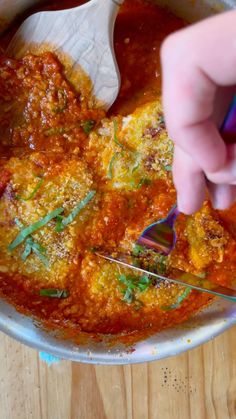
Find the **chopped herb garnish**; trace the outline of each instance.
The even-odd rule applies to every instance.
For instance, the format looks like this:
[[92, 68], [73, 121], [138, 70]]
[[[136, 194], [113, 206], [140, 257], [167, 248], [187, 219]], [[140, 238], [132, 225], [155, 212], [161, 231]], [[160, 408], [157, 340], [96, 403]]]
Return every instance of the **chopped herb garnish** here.
[[124, 295], [123, 300], [129, 304], [130, 304], [135, 301], [136, 301], [135, 298], [134, 291], [137, 290], [141, 292], [144, 292], [151, 284], [151, 280], [147, 275], [139, 276], [135, 276], [122, 274], [118, 276], [118, 280], [126, 287], [121, 291]]
[[69, 296], [69, 292], [67, 290], [53, 289], [41, 289], [40, 292], [40, 296], [44, 296], [52, 298], [67, 298]]
[[[38, 243], [30, 236], [28, 236], [25, 243], [26, 243], [25, 249], [21, 256], [22, 260], [25, 261], [29, 255], [33, 252], [34, 252], [47, 268], [49, 265], [47, 257], [45, 256], [46, 250], [45, 248]], [[16, 224], [20, 229], [24, 228], [23, 224], [20, 222], [18, 218], [15, 218], [15, 222]]]
[[159, 274], [163, 274], [163, 276], [166, 272], [167, 268], [166, 264], [167, 262], [167, 257], [163, 255], [159, 255], [157, 263], [157, 270]]
[[57, 216], [57, 221], [56, 230], [57, 232], [61, 232], [67, 225], [73, 222], [73, 221], [79, 213], [92, 199], [95, 196], [96, 192], [97, 191], [90, 191], [87, 195], [72, 211], [68, 216], [61, 219], [62, 218]]
[[207, 275], [207, 273], [205, 272], [203, 272], [196, 275], [197, 276], [202, 279], [205, 279]]
[[21, 257], [24, 262], [27, 258], [32, 252], [36, 254], [38, 258], [42, 261], [42, 262], [47, 268], [49, 265], [49, 263], [47, 257], [45, 256], [46, 250], [45, 248], [38, 243], [34, 241], [32, 237], [28, 237], [26, 240], [26, 246], [24, 251], [21, 256]]
[[17, 217], [16, 219], [15, 217], [15, 223], [18, 227], [22, 229], [24, 226]]
[[147, 288], [150, 286], [151, 282], [151, 281], [149, 277], [150, 276], [144, 275], [142, 276], [141, 276], [138, 283], [137, 282], [137, 287], [139, 290], [139, 291], [143, 292], [147, 290]]
[[37, 177], [38, 181], [37, 185], [35, 187], [28, 197], [26, 198], [24, 198], [20, 196], [16, 195], [16, 199], [23, 201], [27, 201], [32, 199], [36, 194], [40, 188], [44, 180], [43, 178]]
[[57, 135], [61, 135], [68, 131], [68, 130], [70, 130], [65, 127], [57, 127], [53, 128], [54, 127], [50, 128], [44, 131], [44, 134], [47, 136]]
[[163, 115], [160, 115], [158, 120], [158, 124], [165, 124], [165, 120]]
[[133, 247], [132, 253], [134, 256], [138, 256], [145, 251], [145, 248], [142, 246], [138, 244], [135, 244], [134, 249]]
[[143, 185], [147, 186], [151, 184], [152, 182], [150, 179], [146, 178], [141, 178], [141, 179], [138, 184], [137, 187], [138, 189], [142, 187]]
[[152, 182], [152, 180], [147, 178], [141, 178], [139, 182], [137, 184], [133, 179], [130, 183], [133, 188], [140, 189], [143, 185], [147, 186], [151, 184]]
[[57, 93], [58, 95], [58, 106], [52, 108], [52, 111], [55, 113], [60, 113], [64, 111], [67, 107], [67, 96], [64, 90], [60, 89], [59, 89]]
[[116, 159], [121, 153], [120, 152], [116, 152], [112, 157], [109, 163], [108, 169], [108, 173], [107, 177], [110, 179], [114, 178], [113, 177], [113, 166]]
[[190, 287], [186, 287], [183, 293], [179, 296], [178, 297], [176, 303], [168, 306], [162, 306], [161, 309], [165, 311], [167, 311], [179, 308], [184, 299], [187, 298], [187, 297], [191, 291], [191, 289]]
[[31, 246], [32, 250], [46, 267], [50, 266], [47, 258], [45, 255], [46, 251], [46, 249], [39, 244], [34, 241], [33, 240]]
[[26, 238], [39, 229], [46, 225], [50, 221], [54, 218], [55, 218], [59, 215], [64, 211], [64, 208], [57, 208], [45, 216], [45, 217], [38, 221], [27, 227], [23, 228], [14, 241], [9, 245], [8, 249], [11, 251], [14, 249], [23, 242]]
[[134, 297], [133, 292], [130, 288], [128, 288], [124, 291], [124, 295], [123, 299], [126, 303], [130, 304], [134, 301]]
[[138, 277], [130, 275], [129, 275], [122, 274], [118, 276], [118, 280], [126, 286], [131, 289], [135, 289], [135, 285], [134, 281], [136, 281]]
[[114, 132], [114, 141], [117, 145], [123, 149], [126, 147], [121, 143], [120, 142], [118, 138], [118, 133], [117, 135], [118, 129], [118, 124], [116, 120], [113, 120]]
[[138, 168], [139, 168], [140, 164], [139, 162], [136, 162], [132, 169], [131, 173], [133, 174]]
[[83, 129], [86, 134], [89, 134], [94, 127], [95, 125], [95, 121], [93, 120], [86, 120], [88, 121], [83, 121], [81, 124], [81, 125]]
[[164, 168], [165, 170], [170, 172], [171, 170], [172, 172], [172, 166], [171, 165], [168, 165], [164, 166]]
[[56, 226], [55, 228], [56, 232], [59, 232], [63, 230], [62, 224], [63, 218], [63, 216], [59, 215], [56, 217]]
[[24, 262], [26, 260], [31, 253], [32, 249], [32, 247], [31, 243], [28, 242], [28, 239], [30, 240], [29, 238], [26, 240], [26, 244], [25, 249], [21, 256], [21, 258]]
[[163, 255], [158, 254], [148, 249], [144, 246], [138, 245], [140, 244], [135, 244], [132, 251], [132, 263], [134, 266], [141, 267], [145, 269], [150, 272], [156, 273], [160, 275], [166, 275], [168, 257]]

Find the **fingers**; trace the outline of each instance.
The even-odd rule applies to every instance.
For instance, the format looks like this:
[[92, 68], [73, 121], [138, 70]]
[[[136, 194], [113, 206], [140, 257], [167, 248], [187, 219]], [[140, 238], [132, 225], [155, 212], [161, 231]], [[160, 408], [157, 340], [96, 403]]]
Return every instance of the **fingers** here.
[[[225, 209], [231, 206], [236, 199], [236, 185], [232, 185], [221, 183], [223, 184], [216, 184], [210, 181], [206, 181], [205, 175], [193, 159], [180, 148], [176, 146], [174, 154], [173, 173], [175, 186], [177, 191], [177, 195], [178, 207], [180, 211], [186, 214], [190, 214], [200, 209], [206, 197], [205, 191], [207, 186], [209, 192], [211, 201], [214, 208], [221, 210]], [[232, 158], [236, 155], [236, 146], [234, 145], [230, 147], [229, 157]], [[220, 174], [214, 174], [219, 179], [221, 172], [219, 172]], [[235, 176], [231, 183], [235, 182]]]
[[208, 121], [190, 126], [176, 127], [175, 134], [173, 129], [174, 138], [174, 142], [184, 151], [191, 156], [197, 165], [201, 167], [204, 172], [215, 172], [224, 166], [227, 154], [226, 146], [217, 129], [213, 122]]
[[183, 212], [189, 214], [199, 209], [204, 199], [206, 184], [205, 175], [214, 185], [210, 185], [213, 202], [219, 207], [223, 207], [227, 204], [231, 204], [235, 197], [236, 157], [235, 146], [231, 152], [231, 156], [218, 130], [215, 119], [215, 106], [219, 87], [223, 87], [236, 85], [236, 23], [236, 11], [231, 11], [191, 26], [172, 35], [164, 42], [161, 52], [161, 58], [163, 74], [163, 101], [166, 124], [170, 136], [176, 145], [173, 172], [174, 181], [177, 191], [179, 208]]
[[206, 183], [204, 175], [202, 171], [189, 155], [185, 153], [182, 149], [176, 146], [174, 154], [173, 170], [173, 174], [175, 186], [177, 191], [177, 199], [178, 207], [180, 211], [186, 214], [190, 214], [200, 209], [202, 205], [205, 198]]
[[169, 54], [168, 58], [173, 57], [172, 62], [178, 63], [177, 72], [180, 67], [186, 71], [186, 63], [192, 63], [206, 74], [215, 85], [224, 86], [234, 85], [236, 80], [235, 70], [236, 62], [236, 46], [235, 42], [236, 36], [236, 27], [235, 23], [236, 15], [236, 10], [228, 12], [223, 13], [195, 24], [187, 27], [169, 36], [164, 43], [164, 47], [161, 52], [162, 58], [165, 53]]
[[224, 142], [220, 135], [216, 126], [210, 119], [214, 109], [214, 101], [217, 90], [217, 86], [212, 82], [191, 58], [187, 57], [182, 57], [182, 53], [178, 54], [179, 47], [177, 34], [177, 39], [164, 46], [162, 52], [163, 80], [163, 102], [167, 127], [169, 134], [175, 143], [187, 153], [191, 155], [199, 166], [205, 171], [215, 171], [219, 169], [224, 165], [226, 157], [226, 147]]
[[231, 206], [234, 202], [236, 198], [236, 186], [227, 185], [221, 184], [223, 185], [217, 185], [213, 183], [209, 182], [208, 184], [208, 188], [210, 195], [212, 204], [215, 209], [222, 210], [226, 209]]
[[236, 185], [236, 144], [232, 144], [234, 145], [228, 145], [227, 148], [227, 157], [226, 162], [223, 168], [218, 171], [214, 172], [206, 172], [207, 179], [216, 184], [221, 184]]

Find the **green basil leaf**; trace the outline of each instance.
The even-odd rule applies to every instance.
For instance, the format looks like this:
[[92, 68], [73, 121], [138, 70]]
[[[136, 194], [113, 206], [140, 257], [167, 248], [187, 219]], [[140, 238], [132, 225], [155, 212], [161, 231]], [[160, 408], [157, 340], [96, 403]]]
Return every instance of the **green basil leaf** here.
[[190, 287], [186, 287], [184, 292], [178, 297], [176, 303], [168, 306], [162, 306], [161, 308], [162, 310], [167, 311], [179, 308], [181, 304], [184, 300], [188, 296], [191, 291], [191, 289]]
[[114, 134], [114, 141], [117, 145], [123, 149], [126, 147], [121, 143], [120, 142], [118, 138], [118, 133], [117, 135], [118, 129], [118, 124], [116, 120], [113, 120]]
[[55, 218], [59, 215], [64, 211], [64, 208], [57, 208], [48, 214], [40, 220], [27, 227], [23, 228], [16, 238], [7, 248], [11, 251], [14, 249], [23, 242], [26, 238], [39, 229], [46, 225], [50, 221], [54, 218]]
[[68, 291], [64, 289], [65, 290], [55, 289], [41, 289], [40, 292], [40, 296], [43, 296], [53, 298], [59, 298], [59, 299], [63, 298], [67, 298], [69, 296], [69, 292]]
[[43, 178], [37, 177], [39, 180], [37, 184], [33, 190], [27, 198], [19, 197], [21, 196], [16, 195], [16, 199], [23, 201], [27, 201], [32, 199], [36, 194], [40, 188], [44, 180]]
[[88, 121], [83, 121], [81, 124], [81, 125], [83, 129], [86, 134], [89, 134], [94, 127], [95, 125], [95, 121], [93, 120], [86, 120]]
[[74, 208], [70, 214], [61, 221], [59, 221], [60, 225], [60, 227], [58, 223], [58, 228], [56, 225], [56, 229], [57, 227], [59, 231], [61, 231], [69, 224], [73, 222], [73, 221], [83, 208], [92, 200], [96, 193], [96, 191], [90, 191], [84, 199]]

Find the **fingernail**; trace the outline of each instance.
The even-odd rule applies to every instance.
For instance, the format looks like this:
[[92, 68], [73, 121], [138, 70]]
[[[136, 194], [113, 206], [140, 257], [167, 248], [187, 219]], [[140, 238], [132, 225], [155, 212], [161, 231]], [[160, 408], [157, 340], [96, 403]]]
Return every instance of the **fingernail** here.
[[183, 213], [184, 213], [184, 206], [180, 200], [178, 198], [177, 206], [179, 211]]
[[229, 185], [216, 185], [212, 194], [211, 195], [211, 199], [213, 207], [218, 210], [224, 210], [229, 207], [231, 206], [234, 201], [235, 197], [235, 191], [233, 186]]
[[193, 202], [190, 203], [189, 199], [185, 200], [187, 199], [180, 197], [178, 197], [177, 202], [177, 204], [179, 211], [187, 215], [191, 215], [200, 209], [202, 205], [200, 201], [200, 206], [199, 203]]
[[183, 201], [185, 201], [182, 197], [178, 197], [177, 202], [177, 206], [179, 210], [179, 211], [186, 214], [187, 213], [186, 209], [187, 210], [188, 205], [185, 204], [187, 203]]
[[213, 208], [217, 210], [221, 210], [224, 209], [221, 204], [221, 203], [218, 199], [214, 198], [215, 199], [211, 199]]

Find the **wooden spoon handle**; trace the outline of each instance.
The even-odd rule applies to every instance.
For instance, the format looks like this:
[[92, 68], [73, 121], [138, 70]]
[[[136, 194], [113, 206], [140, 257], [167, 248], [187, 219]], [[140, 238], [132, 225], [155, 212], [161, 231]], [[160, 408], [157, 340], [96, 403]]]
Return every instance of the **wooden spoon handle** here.
[[76, 14], [81, 15], [81, 11], [83, 8], [88, 11], [88, 20], [92, 22], [95, 26], [99, 28], [99, 33], [107, 28], [107, 21], [105, 25], [101, 23], [106, 20], [108, 16], [112, 24], [114, 23], [115, 19], [120, 7], [125, 0], [91, 0], [91, 1], [82, 6], [77, 7], [66, 11], [65, 12], [70, 14], [72, 19], [75, 18]]
[[118, 5], [119, 6], [123, 4], [124, 0], [110, 0], [112, 1]]

